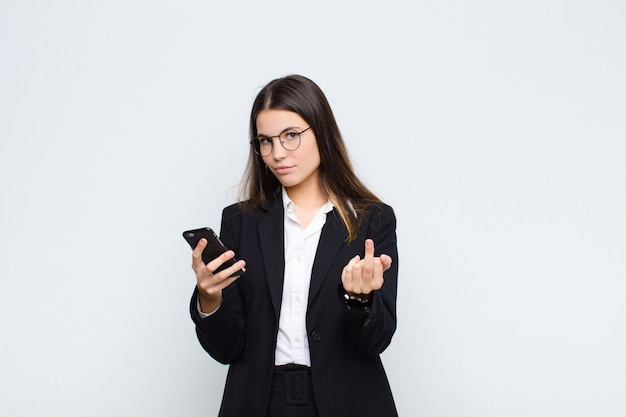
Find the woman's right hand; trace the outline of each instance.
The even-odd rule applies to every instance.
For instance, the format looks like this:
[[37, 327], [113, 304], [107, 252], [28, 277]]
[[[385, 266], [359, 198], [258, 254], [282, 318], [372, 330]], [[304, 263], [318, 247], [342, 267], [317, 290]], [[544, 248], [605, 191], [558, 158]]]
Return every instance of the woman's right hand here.
[[235, 254], [232, 250], [228, 250], [207, 264], [202, 261], [202, 253], [207, 244], [207, 240], [203, 238], [198, 243], [192, 254], [192, 268], [196, 275], [197, 280], [198, 296], [201, 311], [206, 314], [214, 312], [220, 305], [222, 301], [222, 290], [239, 278], [239, 275], [231, 277], [231, 275], [244, 268], [246, 261], [240, 260], [230, 267], [223, 270], [215, 274], [212, 273], [221, 266], [226, 261], [233, 258]]

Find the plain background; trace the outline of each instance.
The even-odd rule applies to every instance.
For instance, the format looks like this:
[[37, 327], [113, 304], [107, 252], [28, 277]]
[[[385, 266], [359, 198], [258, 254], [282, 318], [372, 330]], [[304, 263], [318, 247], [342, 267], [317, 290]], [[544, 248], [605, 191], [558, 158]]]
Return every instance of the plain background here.
[[233, 202], [248, 152], [247, 125], [251, 102], [263, 84], [282, 75], [298, 72], [315, 80], [326, 93], [334, 109], [358, 173], [397, 212], [400, 256], [398, 331], [383, 357], [401, 416], [448, 417], [626, 416], [626, 47], [625, 3], [621, 1], [265, 1], [85, 1], [0, 1], [0, 416], [211, 416], [217, 414], [226, 370], [201, 351], [186, 309], [194, 283], [189, 250], [180, 233], [185, 229], [219, 224], [222, 207]]

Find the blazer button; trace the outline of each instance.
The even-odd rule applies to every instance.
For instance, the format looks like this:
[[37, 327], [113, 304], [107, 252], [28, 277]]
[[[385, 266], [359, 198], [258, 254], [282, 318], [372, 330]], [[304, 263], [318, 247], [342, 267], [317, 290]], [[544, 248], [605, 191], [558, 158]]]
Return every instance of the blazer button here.
[[321, 336], [319, 332], [315, 330], [311, 332], [312, 340], [315, 342], [319, 342], [321, 340]]

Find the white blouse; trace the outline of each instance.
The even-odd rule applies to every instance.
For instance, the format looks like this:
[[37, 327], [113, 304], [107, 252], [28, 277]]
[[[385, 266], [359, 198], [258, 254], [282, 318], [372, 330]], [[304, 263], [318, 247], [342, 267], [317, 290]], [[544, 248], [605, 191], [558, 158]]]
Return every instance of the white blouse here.
[[313, 264], [322, 229], [326, 221], [327, 213], [333, 210], [333, 204], [329, 201], [325, 203], [305, 229], [301, 225], [294, 213], [294, 205], [283, 186], [284, 224], [284, 237], [285, 269], [280, 317], [275, 356], [275, 365], [296, 364], [311, 366], [310, 355], [306, 324], [306, 315], [310, 282]]

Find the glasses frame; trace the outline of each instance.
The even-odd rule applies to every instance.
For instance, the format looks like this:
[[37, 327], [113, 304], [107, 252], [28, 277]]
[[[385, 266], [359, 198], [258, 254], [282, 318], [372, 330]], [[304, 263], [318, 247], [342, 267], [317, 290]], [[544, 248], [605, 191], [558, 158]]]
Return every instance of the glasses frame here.
[[[265, 155], [261, 153], [260, 145], [259, 136], [257, 136], [249, 142], [253, 147], [254, 152], [259, 156], [264, 157], [271, 155], [273, 153], [274, 145], [274, 138], [278, 138], [279, 142], [284, 149], [288, 151], [294, 151], [298, 149], [301, 144], [301, 134], [312, 128], [310, 126], [299, 132], [296, 129], [290, 128], [281, 131], [279, 135], [269, 136], [263, 136], [263, 140], [270, 140], [271, 146], [270, 152]], [[293, 149], [287, 149], [284, 144], [284, 142], [279, 137], [286, 132], [293, 131], [298, 135], [298, 145]]]

